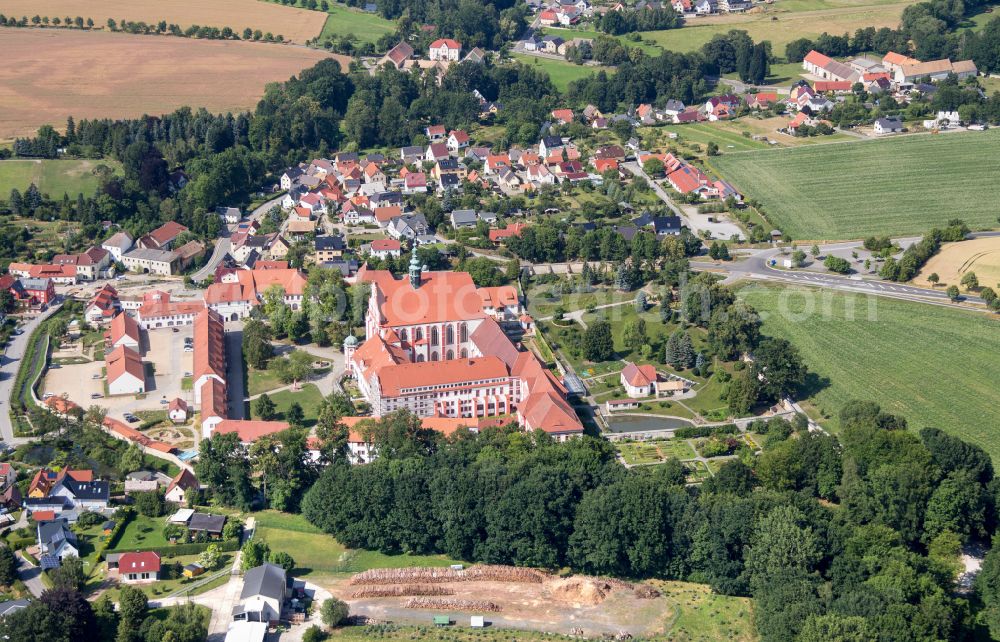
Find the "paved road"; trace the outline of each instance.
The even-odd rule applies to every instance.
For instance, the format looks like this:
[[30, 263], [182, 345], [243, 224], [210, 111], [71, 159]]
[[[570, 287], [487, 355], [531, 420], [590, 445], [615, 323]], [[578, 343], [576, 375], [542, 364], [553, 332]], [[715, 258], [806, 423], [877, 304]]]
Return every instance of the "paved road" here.
[[[952, 305], [944, 289], [931, 289], [876, 279], [836, 275], [830, 273], [803, 269], [797, 270], [778, 269], [769, 265], [769, 261], [783, 259], [780, 248], [769, 248], [764, 250], [753, 250], [747, 258], [730, 262], [692, 261], [691, 266], [696, 269], [712, 269], [728, 273], [727, 281], [747, 278], [796, 284], [897, 298], [942, 305]], [[862, 242], [833, 243], [819, 246], [822, 253], [859, 247]], [[919, 237], [907, 237], [893, 240], [903, 248], [917, 241]], [[964, 293], [961, 299], [966, 302], [983, 303], [982, 298]], [[1000, 236], [1000, 232], [983, 232], [971, 234], [970, 238]]]
[[697, 235], [704, 230], [709, 232], [715, 238], [729, 239], [735, 235], [740, 238], [745, 238], [742, 229], [734, 223], [725, 221], [710, 222], [709, 218], [719, 219], [720, 214], [701, 214], [689, 212], [676, 205], [672, 198], [662, 186], [647, 175], [645, 171], [637, 161], [630, 161], [623, 164], [626, 169], [635, 175], [643, 177], [652, 188], [654, 192], [667, 206], [675, 215], [679, 216], [688, 228]]
[[31, 564], [18, 552], [17, 557], [18, 564], [17, 569], [19, 577], [35, 597], [39, 597], [46, 588], [41, 580], [41, 569]]
[[244, 381], [242, 363], [242, 340], [243, 322], [231, 322], [226, 324], [226, 333], [225, 337], [226, 347], [227, 383], [229, 414], [229, 419], [244, 419], [244, 400], [246, 396], [246, 386]]
[[19, 438], [15, 437], [9, 413], [13, 384], [29, 341], [32, 332], [43, 321], [56, 312], [62, 305], [58, 304], [51, 307], [43, 313], [29, 320], [21, 326], [23, 333], [13, 337], [5, 352], [0, 359], [0, 435], [7, 444], [14, 446], [31, 441], [27, 438]]
[[[192, 280], [198, 282], [206, 279], [213, 274], [217, 266], [232, 247], [230, 236], [231, 232], [237, 227], [233, 225], [231, 226], [224, 226], [216, 242], [211, 256], [206, 264], [199, 270], [192, 275]], [[279, 204], [282, 197], [280, 196], [266, 202], [252, 211], [248, 218], [250, 220], [257, 220], [261, 217], [274, 206]]]

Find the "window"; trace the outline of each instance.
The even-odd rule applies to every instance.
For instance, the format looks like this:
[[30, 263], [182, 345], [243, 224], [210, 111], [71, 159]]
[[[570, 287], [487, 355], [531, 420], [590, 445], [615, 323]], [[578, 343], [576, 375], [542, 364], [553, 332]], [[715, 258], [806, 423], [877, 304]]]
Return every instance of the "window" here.
[[399, 335], [402, 341], [404, 341], [404, 342], [408, 340], [408, 334], [407, 329], [404, 328], [400, 330]]
[[464, 343], [468, 341], [468, 330], [467, 323], [462, 322], [459, 327], [460, 342]]
[[454, 329], [452, 325], [447, 325], [445, 332], [445, 343], [450, 345], [454, 343]]
[[417, 327], [414, 331], [414, 340], [417, 341], [422, 340], [423, 336], [422, 328]]
[[467, 358], [468, 354], [466, 349], [464, 348], [463, 347], [460, 351], [460, 357], [463, 358]]
[[432, 326], [430, 332], [430, 337], [431, 345], [435, 346], [439, 345], [439, 334], [437, 326]]
[[448, 348], [446, 355], [447, 360], [451, 360], [454, 359], [454, 354], [453, 350], [449, 349]]

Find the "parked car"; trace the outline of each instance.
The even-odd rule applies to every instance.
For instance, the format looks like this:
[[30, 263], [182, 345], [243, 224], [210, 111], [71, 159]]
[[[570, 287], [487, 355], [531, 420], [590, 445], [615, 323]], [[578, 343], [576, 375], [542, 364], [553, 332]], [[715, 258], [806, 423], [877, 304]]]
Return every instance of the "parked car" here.
[[178, 333], [179, 331], [179, 329], [175, 327], [171, 329], [173, 333]]
[[103, 398], [103, 394], [99, 393], [92, 393], [90, 396], [91, 399], [98, 399]]

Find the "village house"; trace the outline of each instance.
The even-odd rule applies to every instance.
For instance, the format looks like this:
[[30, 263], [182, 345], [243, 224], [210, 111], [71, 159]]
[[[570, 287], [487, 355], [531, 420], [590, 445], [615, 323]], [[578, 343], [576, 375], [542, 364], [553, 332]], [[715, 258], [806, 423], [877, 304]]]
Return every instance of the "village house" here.
[[288, 595], [288, 584], [286, 572], [282, 567], [268, 563], [246, 571], [238, 605], [233, 609], [233, 620], [240, 621], [264, 623], [275, 625], [280, 619], [284, 603]]
[[438, 39], [430, 44], [428, 50], [428, 58], [432, 61], [449, 61], [458, 62], [461, 56], [462, 45], [457, 41], [453, 39]]
[[48, 521], [38, 522], [36, 527], [37, 539], [39, 550], [39, 560], [42, 570], [58, 568], [64, 559], [71, 557], [79, 557], [79, 545], [76, 535], [68, 527], [66, 520], [62, 519], [56, 519]]
[[134, 349], [121, 345], [108, 353], [105, 358], [108, 394], [113, 395], [140, 394], [146, 391], [145, 380], [145, 368], [138, 353]]
[[185, 495], [188, 490], [197, 490], [201, 487], [194, 474], [186, 468], [182, 468], [178, 474], [172, 479], [165, 492], [165, 500], [180, 505], [185, 501]]
[[139, 273], [147, 273], [167, 276], [171, 275], [176, 271], [179, 260], [177, 253], [168, 250], [145, 248], [140, 247], [131, 251], [123, 256], [122, 262], [129, 270]]
[[188, 228], [174, 221], [170, 221], [137, 240], [137, 244], [140, 248], [162, 250], [169, 250], [174, 240], [182, 233], [188, 231]]
[[657, 381], [657, 373], [654, 367], [650, 365], [642, 365], [640, 366], [630, 362], [626, 362], [626, 364], [620, 375], [620, 381], [625, 389], [627, 396], [631, 398], [641, 398], [651, 396], [655, 393], [655, 385]]
[[102, 243], [101, 247], [112, 255], [112, 260], [120, 262], [124, 254], [130, 250], [134, 244], [134, 240], [128, 232], [124, 231], [119, 231]]
[[158, 581], [161, 568], [160, 554], [148, 550], [147, 552], [130, 552], [121, 554], [118, 561], [119, 581], [131, 584]]
[[884, 117], [876, 120], [874, 124], [874, 131], [876, 135], [882, 135], [902, 132], [903, 128], [903, 122], [897, 117]]
[[188, 404], [184, 399], [178, 398], [173, 398], [168, 405], [168, 416], [171, 421], [176, 424], [182, 424], [186, 422], [188, 418]]
[[134, 350], [140, 350], [141, 338], [139, 326], [135, 319], [129, 315], [122, 312], [112, 319], [109, 329], [105, 334], [105, 342], [107, 349], [112, 350], [120, 346], [126, 346]]

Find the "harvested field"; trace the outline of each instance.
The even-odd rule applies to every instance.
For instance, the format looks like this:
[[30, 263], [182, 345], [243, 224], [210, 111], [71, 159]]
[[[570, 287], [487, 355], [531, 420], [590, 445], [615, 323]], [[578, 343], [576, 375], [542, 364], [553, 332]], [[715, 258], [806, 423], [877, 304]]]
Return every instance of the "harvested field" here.
[[123, 20], [153, 24], [163, 21], [177, 25], [184, 29], [193, 25], [222, 28], [229, 27], [239, 34], [246, 28], [283, 35], [286, 39], [300, 43], [318, 36], [323, 28], [326, 18], [325, 13], [253, 0], [213, 0], [209, 2], [198, 0], [171, 0], [167, 3], [160, 0], [91, 0], [83, 4], [77, 0], [4, 0], [2, 7], [6, 15], [36, 15], [53, 17], [76, 16], [94, 19], [95, 25], [103, 27], [109, 18], [119, 21]]
[[75, 118], [122, 118], [166, 113], [185, 105], [220, 112], [250, 109], [256, 104], [268, 82], [284, 80], [324, 58], [336, 57], [346, 69], [349, 58], [307, 48], [234, 41], [219, 41], [65, 30], [3, 29], [4, 65], [0, 66], [0, 138], [30, 135], [44, 123], [61, 129], [70, 114]]
[[943, 245], [939, 253], [930, 259], [914, 280], [917, 285], [931, 286], [926, 277], [935, 272], [941, 278], [938, 287], [950, 285], [959, 285], [961, 278], [967, 273], [974, 272], [981, 286], [988, 286], [996, 289], [1000, 284], [1000, 237], [989, 237], [969, 240], [958, 243], [948, 243]]

